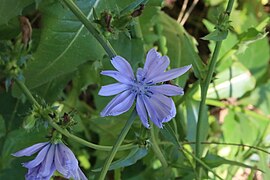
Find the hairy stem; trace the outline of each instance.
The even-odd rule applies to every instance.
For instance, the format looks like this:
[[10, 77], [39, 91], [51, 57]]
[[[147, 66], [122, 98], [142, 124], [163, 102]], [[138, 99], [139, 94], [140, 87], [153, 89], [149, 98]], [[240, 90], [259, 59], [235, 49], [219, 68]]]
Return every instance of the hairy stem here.
[[117, 152], [118, 151], [121, 144], [126, 136], [132, 125], [137, 115], [136, 109], [134, 109], [132, 113], [126, 123], [124, 127], [118, 137], [114, 145], [107, 158], [101, 171], [101, 173], [98, 179], [100, 180], [104, 180], [106, 176], [107, 172], [109, 169], [111, 163]]
[[[98, 145], [87, 141], [74, 135], [69, 133], [67, 130], [62, 128], [54, 122], [53, 122], [49, 116], [48, 116], [44, 118], [46, 118], [51, 126], [59, 132], [67, 137], [72, 140], [93, 149], [105, 151], [110, 151], [112, 148], [112, 146], [108, 146]], [[38, 108], [42, 108], [40, 104], [38, 103], [24, 83], [16, 79], [15, 80], [16, 84], [18, 85], [21, 90], [32, 104]], [[126, 150], [131, 149], [137, 146], [138, 145], [132, 144], [127, 144], [122, 146], [121, 146], [117, 149], [120, 150]]]
[[[205, 105], [207, 93], [209, 85], [211, 81], [218, 57], [220, 50], [222, 42], [223, 41], [217, 41], [215, 47], [209, 66], [207, 75], [205, 79], [201, 81], [201, 100], [199, 108], [199, 112], [197, 125], [196, 134], [196, 147], [195, 151], [196, 155], [196, 158], [201, 159], [202, 154], [201, 153], [201, 132], [204, 124], [208, 123], [208, 119], [203, 117], [204, 112], [205, 114], [206, 108], [206, 103]], [[234, 0], [229, 0], [227, 6], [225, 13], [226, 16], [229, 16], [233, 6]], [[196, 166], [196, 170], [198, 174], [198, 179], [201, 179], [201, 169], [200, 165], [197, 160]]]
[[104, 49], [110, 58], [111, 59], [116, 56], [116, 52], [115, 51], [112, 47], [108, 40], [105, 39], [101, 34], [87, 18], [74, 2], [71, 0], [62, 0], [65, 4], [73, 13], [84, 25], [88, 30], [97, 40]]

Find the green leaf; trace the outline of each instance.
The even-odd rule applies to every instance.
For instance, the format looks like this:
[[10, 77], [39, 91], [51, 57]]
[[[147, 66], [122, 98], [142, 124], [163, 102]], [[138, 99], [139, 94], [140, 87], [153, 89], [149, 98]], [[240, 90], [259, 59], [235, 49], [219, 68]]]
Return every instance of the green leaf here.
[[122, 34], [120, 34], [118, 39], [116, 40], [112, 40], [110, 41], [113, 47], [118, 54], [128, 60], [134, 70], [137, 69], [139, 63], [141, 63], [145, 61], [144, 58], [144, 52], [143, 43], [141, 39], [129, 39], [126, 35]]
[[32, 145], [39, 142], [44, 142], [46, 141], [44, 137], [45, 137], [45, 130], [43, 129], [38, 132], [37, 131], [33, 131], [29, 133], [22, 129], [18, 129], [10, 132], [5, 139], [4, 144], [2, 148], [1, 155], [1, 162], [5, 162], [5, 167], [7, 167], [11, 164], [10, 163], [14, 158], [11, 154], [16, 152], [17, 151]]
[[173, 130], [169, 124], [165, 124], [164, 127], [165, 128], [160, 129], [160, 131], [164, 137], [166, 139], [171, 142], [178, 148], [180, 148], [180, 145], [177, 138], [174, 134], [175, 134]]
[[252, 103], [255, 107], [260, 109], [264, 113], [267, 115], [269, 115], [270, 114], [269, 109], [270, 111], [270, 103], [269, 105], [270, 99], [270, 80], [268, 80], [268, 82], [259, 86], [251, 93], [250, 97], [243, 99], [242, 103], [249, 104], [250, 104], [251, 101]]
[[4, 135], [5, 137], [6, 132], [6, 128], [5, 121], [1, 114], [0, 115], [0, 137], [1, 139]]
[[[28, 63], [28, 67], [25, 72], [26, 84], [30, 89], [32, 89], [48, 82], [60, 76], [74, 71], [79, 65], [87, 61], [100, 59], [105, 54], [103, 49], [91, 34], [86, 30], [82, 24], [71, 12], [66, 9], [58, 2], [58, 3], [44, 5], [41, 10], [43, 23], [45, 26], [42, 28], [39, 46], [33, 56], [35, 60]], [[81, 0], [83, 1], [77, 1], [78, 5], [88, 18], [92, 15], [92, 7], [97, 5], [98, 1]]]
[[237, 166], [248, 168], [256, 170], [260, 170], [258, 168], [251, 166], [245, 164], [240, 162], [229, 160], [226, 159], [217, 155], [208, 153], [202, 160], [209, 166], [212, 168], [214, 168], [224, 164], [232, 165]]
[[10, 20], [15, 17], [22, 14], [23, 9], [33, 3], [34, 3], [34, 0], [0, 0], [0, 5], [1, 3], [0, 10], [0, 25], [7, 24], [9, 21]]
[[206, 40], [221, 41], [227, 38], [228, 34], [228, 31], [221, 31], [217, 29], [215, 30], [209, 34], [203, 37], [203, 38], [201, 39]]
[[[111, 164], [109, 168], [109, 170], [112, 170], [124, 167], [130, 166], [134, 164], [139, 160], [143, 158], [143, 157], [147, 155], [148, 151], [146, 148], [142, 147], [137, 147], [131, 151], [128, 156], [113, 162]], [[98, 169], [91, 170], [95, 172], [101, 171], [102, 168], [98, 168]]]
[[261, 78], [265, 78], [265, 74], [267, 71], [268, 62], [270, 57], [270, 46], [269, 46], [267, 38], [262, 38], [264, 39], [259, 38], [254, 42], [251, 43], [253, 44], [249, 44], [248, 48], [244, 53], [238, 54], [237, 53], [237, 57], [242, 64], [249, 69], [252, 75], [257, 79]]
[[[214, 81], [210, 85], [207, 94], [207, 98], [218, 99], [223, 99], [232, 97], [236, 98], [240, 98], [241, 97], [246, 93], [253, 89], [254, 89], [256, 82], [255, 78], [251, 75], [250, 71], [246, 68], [240, 63], [239, 62], [235, 62], [229, 67], [223, 71], [217, 74]], [[194, 96], [195, 99], [200, 99], [200, 92], [198, 91]]]

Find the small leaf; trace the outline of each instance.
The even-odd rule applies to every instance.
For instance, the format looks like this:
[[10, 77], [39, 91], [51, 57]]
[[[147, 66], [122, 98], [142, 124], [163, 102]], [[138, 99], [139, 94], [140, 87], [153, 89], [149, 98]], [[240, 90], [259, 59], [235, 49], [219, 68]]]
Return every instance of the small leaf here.
[[240, 53], [244, 53], [246, 49], [247, 49], [249, 45], [258, 41], [266, 37], [268, 33], [269, 32], [263, 32], [263, 33], [258, 31], [254, 28], [249, 28], [247, 32], [242, 33], [239, 38], [240, 40], [239, 44], [237, 45], [238, 49], [237, 53], [242, 54]]
[[[113, 162], [110, 166], [109, 169], [110, 170], [118, 169], [118, 168], [130, 166], [134, 164], [139, 160], [143, 158], [143, 157], [147, 155], [148, 151], [146, 148], [142, 147], [137, 147], [131, 151], [127, 157], [123, 158]], [[95, 172], [101, 171], [102, 168], [97, 168], [99, 169], [91, 170]]]
[[225, 40], [228, 35], [228, 31], [221, 31], [217, 29], [216, 30], [207, 35], [202, 38], [203, 40], [207, 40], [220, 41]]
[[[226, 164], [238, 166], [248, 168], [255, 170], [259, 170], [258, 168], [251, 166], [245, 164], [240, 162], [229, 160], [226, 159], [217, 155], [212, 154], [208, 153], [202, 160], [209, 166], [212, 168], [214, 168], [224, 164]], [[260, 171], [262, 171], [261, 169]]]

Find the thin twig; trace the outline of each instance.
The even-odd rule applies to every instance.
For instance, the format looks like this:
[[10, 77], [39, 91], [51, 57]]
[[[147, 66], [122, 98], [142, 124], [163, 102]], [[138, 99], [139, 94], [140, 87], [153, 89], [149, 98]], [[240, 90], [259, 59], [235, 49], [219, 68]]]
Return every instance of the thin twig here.
[[177, 22], [180, 23], [184, 15], [184, 13], [186, 9], [188, 2], [188, 0], [184, 0], [181, 10], [178, 17]]
[[183, 18], [181, 19], [180, 24], [183, 25], [184, 25], [190, 15], [192, 11], [199, 1], [200, 0], [194, 0], [192, 3], [192, 4], [185, 14]]
[[[230, 143], [213, 142], [212, 142], [201, 142], [201, 144], [208, 144], [212, 145], [210, 144], [223, 145], [237, 146], [242, 147], [247, 147], [251, 149], [255, 149], [259, 151], [263, 152], [270, 155], [270, 152], [267, 151], [261, 148], [249, 145], [244, 144]], [[182, 144], [196, 144], [196, 142], [182, 142]]]

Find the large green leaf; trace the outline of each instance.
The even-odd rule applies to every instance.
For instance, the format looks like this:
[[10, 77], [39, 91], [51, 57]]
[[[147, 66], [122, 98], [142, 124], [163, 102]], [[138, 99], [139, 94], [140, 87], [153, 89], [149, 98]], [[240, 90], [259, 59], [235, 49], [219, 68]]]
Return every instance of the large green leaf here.
[[0, 10], [0, 25], [6, 24], [10, 21], [9, 20], [17, 16], [22, 14], [23, 9], [33, 3], [34, 3], [34, 0], [0, 0], [0, 5], [1, 3]]
[[[86, 30], [82, 24], [70, 11], [65, 8], [58, 2], [51, 4], [43, 5], [41, 10], [42, 14], [42, 29], [39, 46], [33, 56], [35, 60], [28, 63], [28, 67], [25, 72], [26, 82], [27, 86], [32, 89], [54, 79], [55, 78], [71, 72], [75, 70], [77, 66], [87, 61], [100, 59], [104, 55], [104, 51], [99, 44], [90, 33]], [[92, 15], [92, 10], [93, 6], [96, 6], [99, 1], [93, 1], [84, 0], [76, 2], [78, 5], [88, 18]]]

